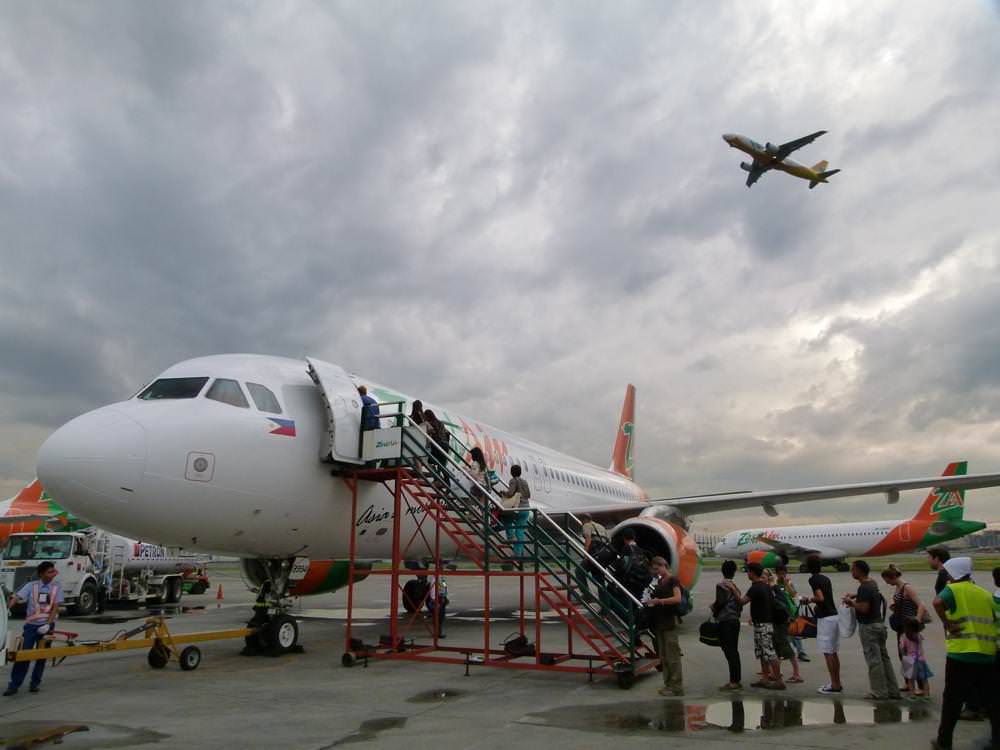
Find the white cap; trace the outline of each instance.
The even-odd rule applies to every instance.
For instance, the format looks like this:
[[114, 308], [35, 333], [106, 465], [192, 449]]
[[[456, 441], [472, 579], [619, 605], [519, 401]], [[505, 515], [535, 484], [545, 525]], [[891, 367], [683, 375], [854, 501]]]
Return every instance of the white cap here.
[[952, 558], [945, 562], [943, 566], [946, 571], [953, 580], [959, 580], [971, 575], [973, 568], [973, 564], [970, 557], [959, 557]]

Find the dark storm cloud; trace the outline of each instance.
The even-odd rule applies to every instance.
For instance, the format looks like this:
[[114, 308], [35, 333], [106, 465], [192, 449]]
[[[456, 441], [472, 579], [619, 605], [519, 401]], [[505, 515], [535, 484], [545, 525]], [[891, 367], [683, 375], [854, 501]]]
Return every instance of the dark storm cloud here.
[[[318, 356], [601, 464], [607, 464], [626, 381], [639, 387], [638, 467], [642, 481], [654, 494], [785, 486], [934, 472], [961, 423], [960, 449], [985, 441], [995, 417], [995, 290], [983, 283], [997, 267], [991, 209], [999, 183], [981, 171], [999, 155], [983, 124], [996, 121], [996, 16], [954, 15], [929, 3], [907, 8], [706, 5], [598, 4], [318, 5], [157, 6], [65, 3], [13, 6], [0, 23], [0, 211], [0, 410], [11, 449], [0, 461], [3, 488], [30, 477], [33, 451], [48, 429], [81, 411], [126, 396], [174, 361], [227, 350]], [[769, 173], [750, 191], [723, 131], [779, 142], [822, 128], [831, 132], [794, 158], [807, 164], [825, 158], [845, 171], [814, 191], [788, 175]], [[893, 306], [924, 275], [968, 263], [973, 247], [976, 273], [949, 272], [947, 293]], [[986, 468], [1000, 461], [984, 447], [971, 457]]]

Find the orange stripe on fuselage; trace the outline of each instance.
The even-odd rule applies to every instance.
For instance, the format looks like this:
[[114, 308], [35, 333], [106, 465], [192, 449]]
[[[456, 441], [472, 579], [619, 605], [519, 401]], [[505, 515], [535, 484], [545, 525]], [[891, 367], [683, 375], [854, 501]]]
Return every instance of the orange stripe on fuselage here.
[[894, 528], [872, 548], [863, 554], [866, 556], [879, 556], [903, 553], [913, 551], [926, 533], [930, 522], [911, 520], [903, 522]]
[[309, 567], [305, 576], [301, 579], [290, 589], [289, 594], [296, 596], [306, 595], [318, 589], [325, 580], [329, 573], [334, 561], [330, 560], [326, 561], [311, 561]]

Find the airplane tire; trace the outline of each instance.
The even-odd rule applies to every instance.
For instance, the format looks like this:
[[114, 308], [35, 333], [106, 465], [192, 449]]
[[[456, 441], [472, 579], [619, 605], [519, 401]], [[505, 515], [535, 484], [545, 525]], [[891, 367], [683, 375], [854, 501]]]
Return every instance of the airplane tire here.
[[841, 561], [836, 563], [836, 570], [839, 572], [846, 572], [850, 570], [850, 565], [845, 562]]
[[294, 618], [286, 614], [278, 614], [273, 616], [268, 624], [261, 630], [266, 632], [266, 643], [277, 653], [288, 653], [293, 651], [297, 645], [299, 632], [298, 623]]

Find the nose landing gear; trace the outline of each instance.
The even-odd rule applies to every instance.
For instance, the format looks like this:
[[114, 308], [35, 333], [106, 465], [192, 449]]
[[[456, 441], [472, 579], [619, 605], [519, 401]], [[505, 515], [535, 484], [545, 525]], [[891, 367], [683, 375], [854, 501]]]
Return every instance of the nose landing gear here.
[[297, 620], [287, 612], [290, 604], [287, 594], [292, 560], [273, 560], [267, 562], [266, 566], [269, 577], [262, 581], [257, 588], [257, 598], [253, 606], [253, 616], [247, 626], [256, 628], [257, 632], [245, 638], [245, 644], [242, 654], [247, 656], [262, 655], [278, 656], [290, 653], [301, 653], [305, 650], [298, 643], [299, 629]]

